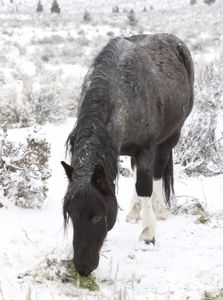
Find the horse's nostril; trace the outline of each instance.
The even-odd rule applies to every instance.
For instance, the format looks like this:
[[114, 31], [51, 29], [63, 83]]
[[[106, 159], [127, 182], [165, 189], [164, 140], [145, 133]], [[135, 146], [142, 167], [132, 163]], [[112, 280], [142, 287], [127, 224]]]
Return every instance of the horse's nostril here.
[[77, 268], [77, 272], [78, 271], [79, 275], [87, 277], [91, 272], [92, 271], [86, 270], [88, 269], [84, 270], [79, 270]]
[[88, 277], [87, 276], [92, 272], [89, 271], [78, 271], [78, 273], [82, 276]]
[[89, 268], [89, 266], [81, 264], [77, 262], [75, 263], [74, 261], [74, 266], [76, 270], [79, 274], [79, 275], [87, 277], [91, 272], [93, 269]]
[[81, 276], [85, 276], [86, 277], [97, 268], [99, 260], [99, 256], [91, 260], [86, 261], [86, 257], [85, 256], [85, 260], [75, 257], [74, 256], [73, 263], [76, 270]]

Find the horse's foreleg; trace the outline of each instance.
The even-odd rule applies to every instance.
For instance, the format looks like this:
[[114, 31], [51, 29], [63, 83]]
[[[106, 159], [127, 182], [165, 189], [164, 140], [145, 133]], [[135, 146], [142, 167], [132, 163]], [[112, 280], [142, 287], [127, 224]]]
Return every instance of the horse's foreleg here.
[[142, 204], [142, 220], [143, 230], [140, 235], [139, 240], [144, 240], [147, 244], [151, 243], [155, 244], [156, 226], [156, 217], [153, 210], [152, 200], [153, 184], [153, 169], [154, 165], [155, 149], [150, 147], [149, 151], [143, 151], [139, 153], [136, 158], [137, 177], [136, 180], [136, 188], [137, 194]]
[[156, 217], [153, 210], [152, 202], [152, 198], [150, 197], [139, 197], [142, 203], [142, 220], [143, 230], [141, 234], [140, 235], [139, 240], [144, 241], [148, 244], [153, 243], [155, 246], [155, 241], [156, 221]]
[[[156, 217], [159, 220], [164, 220], [166, 219], [168, 215], [168, 211], [166, 207], [165, 202], [162, 185], [162, 178], [160, 179], [154, 179], [153, 182], [153, 191], [151, 199], [152, 203], [152, 207]], [[137, 223], [140, 218], [140, 213], [142, 209], [142, 205], [140, 197], [138, 197], [136, 190], [134, 185], [134, 187], [133, 194], [131, 200], [129, 213], [127, 214], [126, 221], [128, 222], [132, 222]], [[136, 174], [135, 170], [134, 169], [134, 174]]]

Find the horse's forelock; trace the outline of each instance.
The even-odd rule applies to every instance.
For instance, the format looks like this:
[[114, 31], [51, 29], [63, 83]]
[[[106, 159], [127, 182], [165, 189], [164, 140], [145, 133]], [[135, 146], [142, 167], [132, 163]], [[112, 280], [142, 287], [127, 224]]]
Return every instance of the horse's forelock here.
[[64, 222], [64, 230], [66, 231], [68, 223], [69, 223], [69, 216], [67, 211], [66, 208], [63, 208], [63, 212]]

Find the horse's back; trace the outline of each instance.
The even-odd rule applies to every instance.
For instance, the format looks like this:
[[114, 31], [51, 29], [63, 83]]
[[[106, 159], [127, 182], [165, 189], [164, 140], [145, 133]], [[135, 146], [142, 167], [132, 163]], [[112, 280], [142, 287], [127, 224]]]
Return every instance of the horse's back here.
[[183, 124], [184, 121], [191, 111], [193, 104], [193, 94], [194, 74], [193, 63], [189, 49], [183, 41], [177, 37], [171, 34], [155, 34], [153, 35], [141, 35], [132, 37], [132, 41], [144, 49], [149, 57], [151, 58], [153, 67], [155, 69], [157, 86], [161, 96], [159, 107], [161, 107], [163, 118], [163, 129], [160, 135], [160, 140], [164, 139], [173, 132], [179, 130]]
[[167, 34], [163, 33], [164, 34], [149, 34], [135, 35], [126, 39], [138, 45], [143, 48], [147, 51], [148, 55], [150, 55], [155, 64], [158, 65], [162, 61], [163, 65], [165, 61], [166, 65], [170, 63], [174, 66], [177, 62], [176, 60], [172, 61], [173, 56], [174, 53], [184, 65], [186, 69], [188, 75], [191, 81], [191, 85], [193, 86], [194, 78], [194, 72], [193, 63], [190, 52], [188, 48], [184, 42], [179, 38], [171, 34]]
[[111, 40], [102, 50], [96, 58], [82, 90], [82, 100], [86, 98], [86, 92], [91, 96], [87, 99], [96, 99], [100, 105], [101, 113], [109, 133], [112, 138], [119, 148], [126, 144], [146, 144], [150, 137], [154, 136], [158, 143], [165, 139], [180, 128], [191, 110], [193, 102], [193, 65], [189, 50], [183, 42], [178, 38], [172, 35], [166, 34], [153, 34], [149, 35], [136, 35], [128, 38], [120, 37]]
[[193, 103], [193, 65], [190, 53], [186, 45], [178, 38], [172, 35], [166, 34], [156, 34], [152, 35], [136, 35], [129, 38], [122, 38], [114, 40], [118, 54], [116, 63], [117, 69], [115, 74], [111, 80], [111, 84], [113, 92], [111, 99], [114, 104], [114, 113], [113, 120], [115, 120], [111, 126], [111, 131], [115, 132], [115, 136], [124, 136], [124, 143], [130, 144], [130, 136], [135, 135], [136, 143], [141, 143], [145, 135], [149, 137], [154, 134], [159, 141], [164, 140], [173, 133], [181, 128], [184, 121], [191, 111]]

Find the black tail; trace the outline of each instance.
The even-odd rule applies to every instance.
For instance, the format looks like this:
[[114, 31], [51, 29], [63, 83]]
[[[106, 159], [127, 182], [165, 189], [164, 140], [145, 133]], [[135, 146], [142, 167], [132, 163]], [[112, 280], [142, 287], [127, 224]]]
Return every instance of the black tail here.
[[174, 193], [174, 180], [173, 165], [172, 150], [170, 156], [170, 157], [164, 173], [163, 178], [163, 185], [166, 201], [167, 204], [170, 208], [171, 204], [171, 199]]
[[193, 61], [189, 50], [185, 44], [181, 42], [180, 41], [177, 45], [177, 50], [180, 57], [183, 62], [188, 75], [188, 78], [190, 82], [191, 93], [190, 102], [190, 108], [188, 112], [188, 116], [192, 108], [194, 100], [194, 87], [193, 89], [194, 83], [194, 70]]

